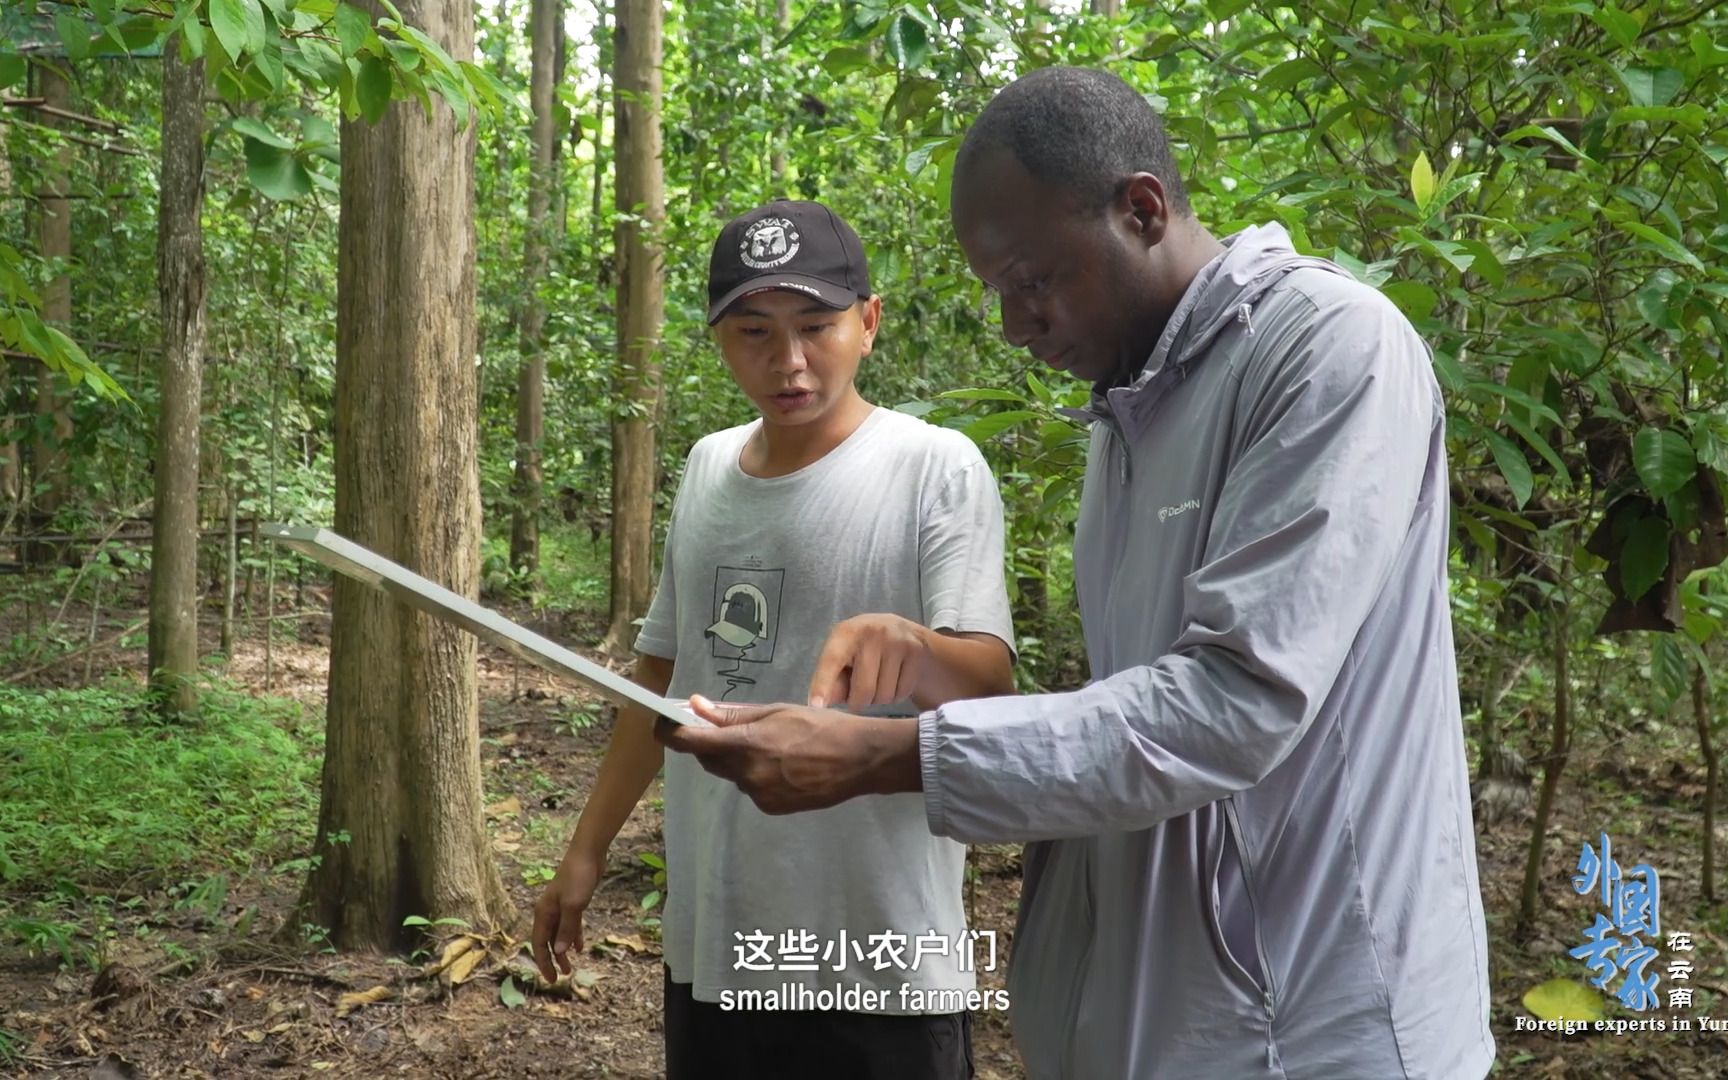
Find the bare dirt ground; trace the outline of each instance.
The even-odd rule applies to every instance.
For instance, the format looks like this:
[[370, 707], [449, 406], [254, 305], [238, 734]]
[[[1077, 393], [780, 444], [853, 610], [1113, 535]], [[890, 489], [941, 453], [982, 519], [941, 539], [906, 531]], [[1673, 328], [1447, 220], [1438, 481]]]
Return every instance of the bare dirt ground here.
[[[297, 874], [258, 875], [238, 884], [214, 917], [174, 910], [159, 897], [145, 896], [121, 913], [102, 971], [58, 967], [0, 943], [0, 1028], [23, 1038], [0, 1075], [82, 1077], [651, 1077], [661, 1075], [660, 962], [656, 929], [640, 901], [652, 888], [652, 870], [637, 857], [660, 850], [657, 791], [651, 791], [616, 842], [610, 874], [591, 908], [578, 982], [559, 994], [534, 989], [521, 942], [538, 884], [555, 864], [605, 748], [606, 712], [576, 690], [496, 653], [481, 660], [483, 750], [491, 835], [503, 878], [523, 918], [516, 925], [467, 935], [448, 930], [423, 956], [336, 956], [313, 944], [287, 948], [275, 942], [300, 880]], [[1567, 881], [1579, 844], [1607, 826], [1624, 851], [1661, 866], [1665, 928], [1693, 932], [1696, 1005], [1661, 1017], [1710, 1015], [1728, 996], [1728, 939], [1719, 907], [1712, 913], [1698, 896], [1702, 770], [1618, 747], [1611, 757], [1573, 762], [1552, 829], [1543, 906], [1535, 935], [1522, 946], [1508, 942], [1531, 821], [1527, 807], [1478, 832], [1479, 859], [1492, 940], [1493, 1028], [1500, 1050], [1496, 1076], [1560, 1078], [1635, 1077], [1686, 1080], [1727, 1076], [1728, 1032], [1544, 1035], [1514, 1030], [1523, 991], [1550, 977], [1583, 978], [1582, 968], [1564, 952], [1579, 943], [1590, 915]], [[274, 642], [269, 690], [321, 709], [327, 665], [328, 621], [314, 617], [298, 623], [297, 640]], [[1020, 865], [1018, 848], [975, 850], [970, 922], [1010, 944]], [[1024, 1076], [1002, 1015], [985, 1011], [974, 1018], [978, 1076], [991, 1080]], [[239, 685], [265, 690], [265, 660], [259, 641], [239, 646], [229, 674]], [[91, 665], [97, 674], [142, 669], [141, 650], [108, 649]], [[536, 626], [567, 642], [596, 639], [596, 627], [567, 621]], [[45, 685], [79, 681], [82, 659], [32, 678]], [[456, 940], [466, 952], [442, 975], [427, 973]], [[127, 937], [128, 921], [155, 928], [147, 944]], [[249, 926], [234, 926], [248, 907], [259, 912]], [[1001, 971], [980, 976], [984, 986], [1001, 986]]]

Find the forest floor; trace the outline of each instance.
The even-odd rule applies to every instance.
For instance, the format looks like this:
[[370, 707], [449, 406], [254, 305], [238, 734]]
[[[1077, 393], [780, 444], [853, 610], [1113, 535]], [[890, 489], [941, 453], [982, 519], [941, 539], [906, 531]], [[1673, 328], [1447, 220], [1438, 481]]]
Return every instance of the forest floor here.
[[[614, 845], [611, 871], [588, 914], [586, 952], [571, 993], [537, 991], [525, 956], [529, 906], [556, 862], [606, 747], [604, 711], [581, 692], [498, 653], [482, 650], [481, 715], [488, 823], [502, 876], [521, 916], [517, 925], [466, 935], [446, 927], [424, 956], [340, 955], [280, 934], [303, 875], [264, 871], [238, 878], [215, 907], [190, 906], [153, 887], [106, 898], [101, 907], [100, 950], [71, 965], [0, 938], [0, 1076], [131, 1077], [655, 1077], [662, 1072], [658, 927], [641, 902], [653, 889], [652, 868], [638, 857], [660, 851], [657, 788], [640, 806]], [[1703, 1018], [1728, 998], [1728, 937], [1720, 907], [1709, 909], [1699, 898], [1702, 768], [1648, 730], [1622, 733], [1573, 756], [1550, 834], [1543, 899], [1535, 932], [1523, 945], [1510, 942], [1532, 815], [1527, 806], [1478, 831], [1478, 853], [1491, 937], [1492, 1025], [1500, 1049], [1495, 1075], [1563, 1078], [1640, 1077], [1682, 1080], [1722, 1076], [1728, 1031], [1539, 1034], [1514, 1028], [1525, 990], [1552, 977], [1584, 978], [1582, 963], [1565, 955], [1591, 920], [1589, 899], [1573, 894], [1568, 880], [1580, 844], [1607, 828], [1622, 863], [1650, 862], [1660, 870], [1664, 930], [1692, 932], [1694, 1007], [1643, 1016]], [[270, 693], [300, 699], [315, 717], [322, 707], [328, 656], [328, 620], [311, 616], [291, 639], [273, 643]], [[1018, 848], [976, 848], [968, 900], [971, 925], [1010, 943], [1019, 888]], [[975, 1061], [981, 1079], [1024, 1076], [1002, 1013], [975, 1015]], [[265, 656], [259, 641], [239, 645], [226, 677], [241, 688], [265, 692]], [[433, 958], [459, 937], [482, 959], [457, 981], [426, 974]], [[143, 650], [114, 647], [93, 658], [95, 672], [136, 673], [143, 668]], [[591, 623], [529, 618], [530, 625], [564, 641], [599, 637]], [[42, 688], [69, 682], [86, 657], [35, 676]], [[810, 1063], [785, 1075], [821, 1075], [821, 1063]], [[1001, 986], [999, 971], [979, 975], [982, 986]]]

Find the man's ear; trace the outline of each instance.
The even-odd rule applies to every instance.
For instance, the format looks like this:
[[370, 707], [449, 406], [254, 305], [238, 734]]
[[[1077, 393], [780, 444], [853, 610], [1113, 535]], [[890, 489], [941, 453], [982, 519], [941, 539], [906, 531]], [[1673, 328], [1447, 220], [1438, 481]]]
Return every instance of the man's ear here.
[[1120, 197], [1120, 209], [1134, 232], [1148, 248], [1154, 246], [1163, 240], [1169, 225], [1169, 203], [1161, 180], [1152, 173], [1142, 172], [1131, 175], [1124, 184]]
[[873, 347], [873, 342], [880, 325], [882, 305], [880, 295], [873, 295], [866, 300], [860, 300], [858, 307], [860, 317], [863, 324], [862, 355], [869, 355]]

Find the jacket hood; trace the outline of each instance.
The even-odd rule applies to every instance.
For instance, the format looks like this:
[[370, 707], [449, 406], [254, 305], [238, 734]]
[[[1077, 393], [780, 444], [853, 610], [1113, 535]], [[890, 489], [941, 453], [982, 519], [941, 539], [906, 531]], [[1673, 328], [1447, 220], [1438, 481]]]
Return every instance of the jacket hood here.
[[1111, 411], [1128, 406], [1136, 399], [1161, 396], [1161, 391], [1148, 393], [1179, 380], [1185, 368], [1207, 357], [1209, 345], [1232, 323], [1241, 324], [1248, 335], [1253, 335], [1253, 308], [1260, 298], [1290, 271], [1303, 268], [1316, 268], [1348, 277], [1350, 273], [1330, 260], [1297, 254], [1283, 225], [1275, 223], [1245, 228], [1221, 241], [1226, 250], [1197, 273], [1168, 322], [1141, 373], [1127, 386], [1107, 389], [1095, 388], [1090, 404], [1084, 410], [1062, 410], [1069, 415], [1085, 421], [1109, 418]]

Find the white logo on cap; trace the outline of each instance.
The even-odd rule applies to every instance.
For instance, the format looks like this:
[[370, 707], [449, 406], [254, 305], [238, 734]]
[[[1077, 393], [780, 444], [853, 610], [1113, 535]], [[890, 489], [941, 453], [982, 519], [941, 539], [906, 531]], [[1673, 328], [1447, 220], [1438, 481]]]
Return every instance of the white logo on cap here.
[[753, 269], [764, 270], [780, 266], [791, 260], [799, 250], [800, 236], [793, 222], [784, 218], [768, 217], [753, 223], [746, 231], [740, 243], [740, 257], [742, 262]]

